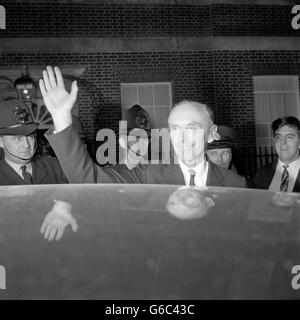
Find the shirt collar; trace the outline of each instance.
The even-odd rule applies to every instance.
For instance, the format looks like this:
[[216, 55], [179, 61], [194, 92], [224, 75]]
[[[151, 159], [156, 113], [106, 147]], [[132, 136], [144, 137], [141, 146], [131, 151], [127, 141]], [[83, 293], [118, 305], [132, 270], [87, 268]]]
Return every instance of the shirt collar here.
[[[11, 161], [6, 158], [5, 159], [5, 160], [9, 166], [10, 165], [15, 171], [19, 172], [17, 171], [21, 171], [21, 167], [25, 165], [25, 164], [18, 164]], [[30, 162], [26, 164], [27, 169], [27, 171], [30, 171], [28, 172], [32, 171], [32, 166], [31, 162]]]
[[187, 172], [192, 169], [193, 170], [196, 172], [196, 175], [200, 174], [201, 175], [207, 167], [208, 163], [206, 159], [205, 159], [195, 167], [191, 168], [185, 165], [182, 161], [178, 159], [179, 164], [184, 175], [186, 175]]
[[[300, 155], [297, 159], [289, 164], [288, 163], [288, 168], [291, 169], [296, 167], [300, 167]], [[283, 166], [287, 166], [279, 159], [278, 160], [277, 167], [278, 169], [282, 169]]]

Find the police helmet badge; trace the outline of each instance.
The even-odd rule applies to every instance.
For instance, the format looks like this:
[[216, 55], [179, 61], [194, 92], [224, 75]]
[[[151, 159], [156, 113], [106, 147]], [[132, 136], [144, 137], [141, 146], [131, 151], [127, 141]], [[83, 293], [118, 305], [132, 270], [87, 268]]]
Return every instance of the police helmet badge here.
[[214, 140], [217, 141], [221, 140], [221, 137], [219, 133], [217, 131], [214, 137]]
[[137, 127], [142, 128], [147, 128], [148, 124], [148, 120], [144, 113], [142, 111], [138, 111], [137, 114], [135, 121], [135, 125], [136, 123]]
[[16, 105], [13, 112], [14, 113], [15, 121], [20, 124], [24, 124], [28, 121], [29, 115], [29, 114], [22, 106], [18, 105]]
[[33, 133], [38, 128], [38, 124], [33, 121], [32, 116], [25, 103], [18, 99], [9, 99], [0, 101], [0, 135], [29, 135]]

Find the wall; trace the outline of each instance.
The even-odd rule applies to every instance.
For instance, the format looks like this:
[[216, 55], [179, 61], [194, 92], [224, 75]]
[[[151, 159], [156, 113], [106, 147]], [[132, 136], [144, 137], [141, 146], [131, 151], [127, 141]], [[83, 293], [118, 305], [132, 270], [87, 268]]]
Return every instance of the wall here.
[[58, 0], [54, 1], [12, 0], [0, 1], [6, 9], [7, 15], [7, 31], [1, 33], [0, 37], [60, 37], [64, 36], [75, 37], [81, 36], [96, 37], [168, 36], [279, 36], [299, 36], [298, 32], [290, 27], [292, 4], [286, 5], [280, 5], [273, 1], [274, 5], [259, 4], [248, 4], [256, 1], [236, 1], [232, 3], [221, 3], [213, 1], [127, 1], [78, 1]]
[[[249, 4], [249, 1], [140, 1], [115, 1], [111, 4], [107, 1], [14, 1], [1, 1], [7, 12], [7, 29], [0, 32], [0, 66], [19, 65], [63, 65], [78, 64], [86, 66], [87, 70], [80, 83], [79, 114], [83, 122], [87, 136], [90, 141], [94, 140], [97, 130], [102, 127], [109, 127], [117, 130], [121, 114], [120, 82], [130, 81], [172, 81], [173, 103], [188, 98], [208, 103], [215, 112], [218, 123], [232, 125], [238, 132], [237, 147], [242, 148], [255, 146], [255, 138], [252, 78], [253, 74], [299, 74], [298, 62], [300, 49], [298, 39], [300, 32], [291, 28], [291, 12], [292, 4], [277, 0], [275, 5], [265, 4]], [[34, 42], [33, 46], [28, 45], [27, 39]]]

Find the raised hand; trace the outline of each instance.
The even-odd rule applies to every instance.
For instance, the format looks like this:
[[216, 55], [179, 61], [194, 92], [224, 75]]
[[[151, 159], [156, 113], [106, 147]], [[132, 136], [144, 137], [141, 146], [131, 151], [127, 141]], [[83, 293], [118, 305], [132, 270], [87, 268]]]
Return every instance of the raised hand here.
[[43, 71], [43, 79], [39, 79], [39, 84], [40, 88], [46, 107], [52, 116], [56, 130], [59, 131], [70, 125], [72, 123], [71, 110], [74, 105], [76, 101], [78, 91], [77, 82], [73, 81], [70, 94], [67, 92], [64, 85], [64, 80], [61, 73], [60, 69], [57, 67], [54, 68], [54, 73], [52, 67], [48, 66], [46, 70]]

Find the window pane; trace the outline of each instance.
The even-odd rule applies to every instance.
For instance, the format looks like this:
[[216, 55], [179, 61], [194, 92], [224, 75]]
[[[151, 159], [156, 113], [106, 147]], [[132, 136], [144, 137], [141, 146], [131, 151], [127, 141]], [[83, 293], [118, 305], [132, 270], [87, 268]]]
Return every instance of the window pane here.
[[298, 76], [253, 76], [254, 86], [255, 119], [256, 125], [256, 130], [257, 146], [272, 146], [272, 133], [270, 127], [272, 122], [279, 117], [288, 116], [294, 116], [299, 118], [300, 113], [299, 106], [299, 95]]
[[171, 93], [171, 83], [137, 83], [135, 84], [122, 84], [121, 88], [122, 90], [122, 101], [123, 115], [125, 110], [135, 104], [141, 105], [149, 114], [152, 128], [164, 128], [168, 127], [167, 121], [168, 117], [171, 107], [172, 102]]
[[136, 86], [130, 85], [123, 85], [121, 86], [122, 94], [122, 106], [125, 107], [129, 107], [134, 105], [138, 103], [137, 88]]
[[145, 106], [149, 106], [154, 105], [153, 84], [144, 84], [139, 86], [138, 87], [138, 92], [139, 100], [139, 104], [144, 107]]
[[293, 93], [287, 93], [283, 94], [283, 97], [286, 115], [287, 113], [288, 115], [298, 117], [297, 106], [297, 98], [298, 100], [297, 93], [295, 92]]
[[269, 94], [255, 94], [254, 98], [255, 102], [255, 109], [256, 123], [262, 123], [269, 122], [270, 120], [270, 98]]
[[156, 106], [155, 111], [155, 127], [158, 128], [167, 128], [168, 126], [168, 121], [167, 123], [168, 116], [170, 111], [169, 106], [162, 106], [160, 107]]

